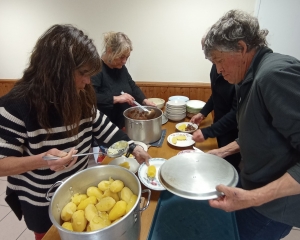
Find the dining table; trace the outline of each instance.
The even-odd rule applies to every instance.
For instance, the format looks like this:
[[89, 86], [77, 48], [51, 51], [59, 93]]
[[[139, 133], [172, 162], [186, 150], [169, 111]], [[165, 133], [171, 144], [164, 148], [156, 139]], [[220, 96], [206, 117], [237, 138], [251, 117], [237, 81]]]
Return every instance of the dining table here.
[[[175, 127], [177, 123], [182, 122], [189, 122], [191, 118], [186, 118], [178, 122], [168, 120], [165, 124], [162, 125], [162, 130], [166, 129], [166, 134], [163, 142], [160, 147], [152, 147], [150, 144], [148, 150], [149, 155], [153, 158], [163, 158], [167, 160], [176, 155], [182, 150], [193, 149], [193, 145], [194, 146], [203, 151], [204, 152], [217, 148], [217, 142], [215, 138], [209, 138], [202, 142], [195, 142], [192, 146], [182, 147], [176, 147], [168, 142], [167, 138], [169, 135], [178, 131]], [[160, 197], [161, 191], [151, 190], [150, 204], [149, 204], [148, 208], [141, 213], [141, 231], [140, 235], [139, 240], [145, 240], [148, 238], [149, 232], [151, 228], [152, 222], [158, 202]], [[46, 234], [43, 238], [43, 240], [61, 240], [60, 236], [56, 227], [53, 225]], [[213, 123], [213, 119], [211, 114], [210, 114], [200, 123], [199, 128], [204, 128], [209, 126]], [[109, 164], [113, 159], [106, 156], [100, 164]], [[148, 189], [142, 183], [142, 189]]]

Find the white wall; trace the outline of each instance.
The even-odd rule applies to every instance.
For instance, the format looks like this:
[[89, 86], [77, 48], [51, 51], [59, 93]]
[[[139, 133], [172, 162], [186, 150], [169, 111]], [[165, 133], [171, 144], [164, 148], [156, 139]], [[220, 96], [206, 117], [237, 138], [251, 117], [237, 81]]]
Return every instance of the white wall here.
[[121, 31], [127, 34], [133, 43], [133, 51], [127, 65], [134, 80], [141, 81], [209, 82], [210, 62], [204, 59], [200, 43], [202, 36], [209, 27], [214, 23], [226, 12], [231, 9], [241, 9], [253, 14], [254, 12], [255, 0], [149, 0], [0, 0], [0, 79], [13, 79], [20, 78], [27, 64], [30, 53], [38, 37], [53, 24], [70, 23], [85, 31], [95, 42], [99, 52], [102, 52], [102, 34], [107, 31]]
[[269, 35], [268, 33], [267, 39], [269, 46], [274, 52], [278, 52], [284, 54], [290, 55], [300, 59], [300, 49], [299, 45], [300, 33], [299, 18], [300, 4], [300, 0], [257, 0], [256, 4], [255, 13], [259, 20], [261, 28], [265, 28], [269, 30]]

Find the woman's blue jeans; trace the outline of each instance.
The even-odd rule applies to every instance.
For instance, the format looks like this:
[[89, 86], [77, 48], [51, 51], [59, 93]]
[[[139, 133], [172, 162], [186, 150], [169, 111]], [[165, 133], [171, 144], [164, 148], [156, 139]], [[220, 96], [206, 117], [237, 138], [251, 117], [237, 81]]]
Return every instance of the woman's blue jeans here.
[[288, 235], [292, 228], [293, 227], [270, 219], [264, 216], [258, 212], [253, 208], [246, 208], [248, 209], [243, 209], [235, 212], [238, 229], [240, 237], [240, 240], [278, 240], [283, 238]]

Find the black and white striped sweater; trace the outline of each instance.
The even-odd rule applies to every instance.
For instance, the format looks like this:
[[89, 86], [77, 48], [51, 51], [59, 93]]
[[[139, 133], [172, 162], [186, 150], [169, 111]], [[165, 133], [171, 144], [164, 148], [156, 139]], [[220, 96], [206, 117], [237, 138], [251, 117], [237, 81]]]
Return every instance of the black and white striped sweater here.
[[[91, 145], [92, 136], [95, 136], [99, 144], [108, 146], [119, 140], [130, 140], [127, 136], [112, 123], [109, 120], [104, 114], [98, 111], [94, 121], [90, 118], [81, 120], [80, 124], [78, 136], [67, 137], [64, 133], [66, 129], [62, 124], [60, 117], [56, 112], [55, 108], [50, 109], [49, 119], [51, 124], [50, 137], [46, 138], [47, 133], [45, 129], [41, 128], [37, 121], [36, 109], [30, 109], [29, 105], [24, 101], [10, 101], [8, 94], [0, 99], [0, 159], [10, 156], [20, 157], [40, 154], [54, 148], [67, 152], [74, 147], [78, 150], [78, 153], [88, 153], [90, 149]], [[46, 232], [51, 225], [48, 215], [48, 207], [49, 203], [45, 198], [45, 194], [54, 183], [65, 179], [77, 172], [86, 168], [88, 163], [88, 157], [78, 157], [77, 163], [63, 171], [54, 172], [48, 168], [41, 168], [18, 175], [8, 176], [7, 194], [16, 193], [21, 204], [22, 211], [26, 222], [29, 229], [38, 232]], [[45, 221], [44, 217], [48, 217], [47, 221]]]

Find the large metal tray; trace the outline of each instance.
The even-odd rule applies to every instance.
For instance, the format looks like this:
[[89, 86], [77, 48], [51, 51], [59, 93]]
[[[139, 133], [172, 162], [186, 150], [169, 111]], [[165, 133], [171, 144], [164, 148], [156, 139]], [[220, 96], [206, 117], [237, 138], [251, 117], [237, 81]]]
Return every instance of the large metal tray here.
[[238, 183], [238, 174], [234, 167], [224, 159], [211, 154], [194, 152], [192, 153], [185, 153], [172, 157], [161, 166], [158, 173], [158, 178], [161, 184], [169, 191], [178, 196], [189, 199], [204, 200], [216, 198], [223, 194], [216, 190], [216, 186], [220, 184], [233, 187]]

